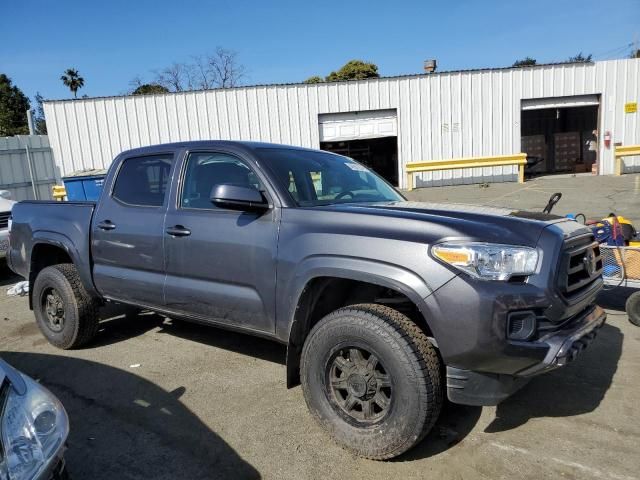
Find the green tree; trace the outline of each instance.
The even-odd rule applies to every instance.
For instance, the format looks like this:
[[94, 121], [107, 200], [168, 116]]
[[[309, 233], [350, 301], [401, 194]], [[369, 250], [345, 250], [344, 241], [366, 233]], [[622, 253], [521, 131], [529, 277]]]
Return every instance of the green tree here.
[[41, 135], [47, 135], [47, 127], [45, 119], [44, 111], [43, 106], [43, 97], [38, 91], [35, 96], [36, 104], [34, 115], [34, 119], [36, 134]]
[[588, 56], [583, 56], [582, 52], [581, 52], [577, 55], [569, 58], [567, 62], [576, 63], [587, 63], [592, 62], [592, 54], [586, 55]]
[[64, 85], [68, 87], [73, 94], [76, 99], [78, 89], [84, 87], [84, 80], [79, 74], [78, 69], [71, 69], [66, 70], [60, 78]]
[[633, 59], [634, 58], [640, 58], [640, 49], [636, 49], [632, 51], [629, 57], [629, 58]]
[[148, 84], [143, 84], [137, 87], [131, 94], [134, 95], [157, 94], [169, 93], [169, 90], [165, 87], [155, 83]]
[[537, 60], [531, 57], [528, 56], [523, 59], [515, 61], [512, 66], [515, 67], [531, 66], [536, 65], [537, 61]]
[[351, 60], [337, 71], [333, 71], [326, 77], [326, 81], [334, 82], [336, 81], [357, 80], [369, 78], [378, 78], [379, 76], [377, 65], [359, 60]]
[[0, 74], [0, 136], [9, 136], [25, 134], [29, 133], [27, 117], [27, 112], [30, 108], [30, 104], [29, 100], [19, 88], [13, 85], [11, 79], [4, 74]]
[[312, 76], [308, 78], [302, 83], [309, 84], [313, 84], [320, 83], [324, 81], [321, 76]]

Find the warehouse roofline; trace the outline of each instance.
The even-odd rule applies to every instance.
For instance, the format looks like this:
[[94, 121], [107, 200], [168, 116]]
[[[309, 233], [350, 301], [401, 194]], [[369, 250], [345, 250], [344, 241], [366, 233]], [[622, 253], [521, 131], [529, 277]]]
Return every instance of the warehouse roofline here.
[[[391, 76], [386, 76], [357, 80], [351, 80], [332, 82], [323, 81], [317, 83], [309, 84], [302, 82], [263, 84], [244, 85], [240, 86], [208, 89], [184, 90], [179, 92], [171, 92], [155, 94], [147, 94], [135, 95], [135, 97], [151, 97], [213, 91], [223, 91], [271, 87], [283, 87], [298, 86], [311, 87], [319, 85], [326, 85], [378, 81], [383, 80], [426, 77], [430, 77], [442, 75], [513, 70], [529, 70], [549, 67], [573, 65], [593, 65], [597, 63], [603, 63], [607, 61], [592, 61], [590, 62], [559, 62], [513, 67], [515, 66], [455, 70], [426, 73], [406, 74]], [[110, 96], [101, 96], [72, 99], [47, 99], [43, 101], [47, 103], [74, 102], [76, 101], [117, 98], [125, 98], [133, 95], [112, 95]]]

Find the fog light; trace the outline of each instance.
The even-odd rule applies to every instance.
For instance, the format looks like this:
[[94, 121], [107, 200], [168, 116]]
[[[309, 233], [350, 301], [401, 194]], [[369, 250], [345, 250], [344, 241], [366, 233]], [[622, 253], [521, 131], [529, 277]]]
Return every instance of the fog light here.
[[523, 311], [519, 312], [513, 312], [508, 315], [507, 324], [507, 335], [509, 339], [516, 340], [527, 340], [532, 337], [536, 329], [536, 315], [531, 311]]

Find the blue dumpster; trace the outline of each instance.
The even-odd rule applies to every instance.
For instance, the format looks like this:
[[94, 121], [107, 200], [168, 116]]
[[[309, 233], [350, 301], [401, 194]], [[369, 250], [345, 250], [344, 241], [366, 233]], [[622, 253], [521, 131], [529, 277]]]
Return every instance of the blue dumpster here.
[[100, 195], [107, 171], [103, 169], [97, 169], [93, 170], [86, 170], [74, 172], [61, 179], [63, 179], [68, 201], [97, 201]]

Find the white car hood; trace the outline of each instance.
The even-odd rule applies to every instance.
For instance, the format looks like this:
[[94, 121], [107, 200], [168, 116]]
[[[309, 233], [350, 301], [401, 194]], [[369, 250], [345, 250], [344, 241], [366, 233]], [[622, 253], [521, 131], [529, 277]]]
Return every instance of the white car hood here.
[[5, 199], [1, 197], [0, 198], [0, 212], [7, 212], [12, 210], [13, 205], [18, 202], [10, 200]]

